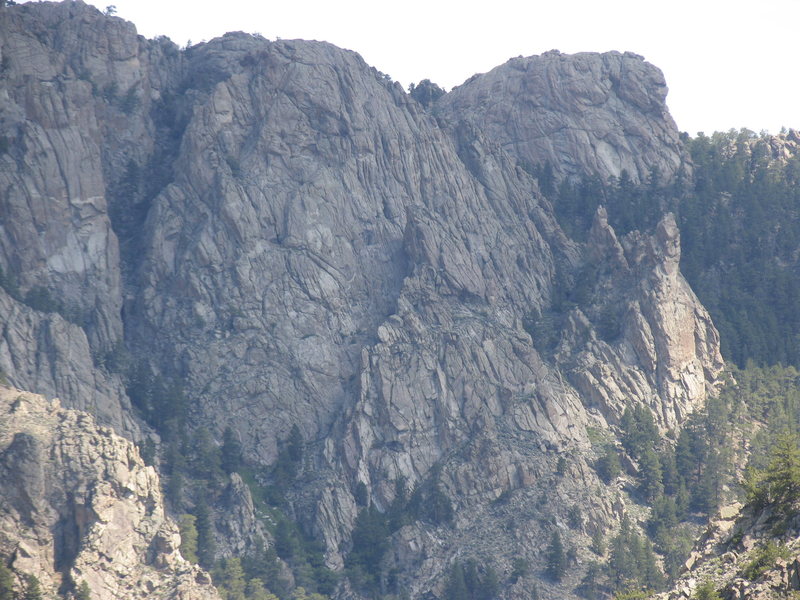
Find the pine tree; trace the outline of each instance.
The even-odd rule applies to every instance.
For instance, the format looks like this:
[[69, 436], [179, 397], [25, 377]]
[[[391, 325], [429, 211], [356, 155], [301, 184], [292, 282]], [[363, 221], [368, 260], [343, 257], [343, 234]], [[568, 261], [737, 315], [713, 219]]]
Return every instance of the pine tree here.
[[290, 523], [285, 519], [280, 519], [277, 524], [275, 531], [275, 540], [274, 547], [276, 552], [279, 557], [285, 560], [290, 559], [298, 553], [299, 548], [299, 544], [296, 539]]
[[642, 551], [641, 565], [640, 569], [642, 576], [642, 583], [647, 589], [654, 590], [660, 589], [664, 584], [664, 576], [659, 566], [654, 552], [650, 543], [647, 539], [640, 538]]
[[221, 465], [223, 470], [229, 474], [238, 471], [241, 466], [242, 456], [242, 447], [238, 440], [234, 431], [230, 427], [226, 427], [223, 434], [223, 442], [221, 450]]
[[464, 570], [460, 562], [456, 561], [452, 565], [445, 589], [445, 594], [446, 600], [470, 600], [470, 596], [468, 592], [465, 579]]
[[663, 496], [654, 501], [649, 524], [649, 531], [653, 538], [660, 547], [664, 548], [669, 539], [673, 536], [678, 523], [676, 503], [674, 497]]
[[352, 549], [347, 558], [347, 564], [351, 567], [359, 567], [363, 569], [366, 576], [366, 586], [375, 586], [381, 574], [381, 564], [383, 557], [389, 546], [388, 541], [388, 530], [385, 518], [373, 504], [359, 513], [352, 532]]
[[464, 578], [467, 589], [471, 598], [473, 597], [475, 592], [480, 586], [480, 579], [477, 562], [474, 558], [470, 558], [466, 563], [464, 569]]
[[166, 496], [174, 507], [181, 507], [183, 504], [183, 498], [184, 478], [182, 473], [174, 469], [171, 475], [169, 478], [166, 489]]
[[679, 520], [684, 520], [688, 514], [690, 502], [690, 495], [687, 489], [684, 481], [681, 481], [675, 496], [676, 510], [676, 514]]
[[246, 589], [245, 575], [239, 558], [232, 557], [227, 559], [216, 569], [214, 578], [215, 582], [222, 590], [225, 600], [245, 600], [245, 587]]
[[140, 455], [146, 466], [154, 466], [156, 463], [156, 447], [154, 441], [149, 436], [139, 445]]
[[557, 530], [553, 532], [550, 543], [547, 549], [546, 558], [546, 572], [549, 577], [555, 581], [561, 581], [566, 573], [567, 569], [567, 560], [560, 534]]
[[604, 449], [603, 455], [597, 460], [597, 470], [599, 475], [606, 483], [610, 483], [618, 477], [621, 472], [621, 465], [617, 451], [612, 444], [607, 444]]
[[662, 453], [659, 459], [662, 469], [662, 480], [665, 494], [672, 496], [676, 494], [680, 483], [680, 477], [677, 468], [674, 450], [669, 446], [666, 451]]
[[642, 453], [640, 464], [642, 481], [641, 479], [640, 490], [645, 499], [650, 503], [652, 503], [662, 496], [664, 491], [662, 480], [662, 471], [660, 463], [656, 454], [650, 447]]
[[428, 519], [435, 524], [447, 524], [452, 521], [454, 512], [450, 499], [441, 489], [439, 482], [435, 481], [432, 486], [429, 496], [426, 503], [427, 510], [426, 511]]
[[800, 497], [800, 450], [798, 443], [797, 436], [792, 434], [782, 434], [777, 440], [771, 455], [772, 459], [766, 473], [766, 480], [771, 498], [788, 512], [792, 512], [795, 504]]
[[302, 463], [304, 442], [299, 427], [295, 424], [291, 428], [289, 437], [287, 443], [287, 449], [290, 460], [296, 464]]
[[29, 574], [25, 576], [26, 586], [25, 592], [23, 596], [23, 600], [42, 600], [42, 594], [40, 582], [33, 574]]
[[474, 595], [475, 600], [492, 600], [497, 597], [500, 587], [498, 578], [495, 569], [489, 564], [487, 564], [482, 575], [479, 580], [479, 584], [473, 595]]
[[84, 579], [78, 587], [76, 595], [76, 600], [92, 600], [92, 596], [90, 588], [87, 582]]
[[189, 514], [182, 514], [179, 520], [179, 524], [181, 539], [180, 551], [183, 557], [192, 563], [198, 563], [197, 549], [198, 545], [198, 532], [196, 526], [196, 516]]
[[586, 572], [581, 582], [580, 590], [580, 594], [587, 599], [594, 599], [600, 597], [602, 570], [601, 565], [596, 561], [591, 561], [588, 565]]
[[368, 490], [366, 485], [363, 481], [359, 481], [356, 485], [354, 493], [354, 497], [357, 506], [362, 507], [367, 507], [369, 500]]
[[206, 569], [211, 569], [215, 563], [216, 547], [213, 522], [210, 511], [205, 499], [201, 498], [197, 505], [195, 512], [196, 519], [195, 523], [197, 531], [197, 555], [199, 564]]
[[650, 410], [642, 405], [629, 406], [625, 409], [621, 422], [623, 445], [630, 455], [638, 460], [646, 450], [651, 449], [660, 438]]
[[264, 585], [262, 580], [258, 578], [253, 578], [248, 581], [246, 591], [246, 596], [248, 600], [278, 600], [277, 596], [271, 593]]
[[527, 576], [530, 570], [530, 566], [529, 562], [525, 559], [521, 557], [515, 557], [512, 562], [512, 572], [510, 577], [510, 581], [513, 585], [519, 578]]
[[205, 427], [200, 427], [195, 432], [192, 447], [194, 456], [192, 461], [193, 471], [197, 476], [208, 480], [212, 483], [219, 479], [222, 472], [221, 461], [221, 452], [210, 432]]
[[12, 571], [6, 567], [5, 563], [2, 557], [0, 557], [0, 600], [14, 600], [14, 577]]
[[796, 505], [800, 497], [800, 450], [796, 434], [780, 434], [770, 453], [769, 465], [764, 471], [750, 470], [749, 477], [746, 485], [749, 502], [757, 506], [761, 506], [769, 504], [775, 505], [779, 510], [788, 516], [796, 512]]
[[278, 560], [278, 556], [273, 546], [266, 547], [262, 541], [258, 546], [255, 552], [243, 559], [243, 565], [248, 576], [269, 582], [270, 590], [282, 598], [287, 597], [289, 592], [286, 580], [281, 575], [281, 568]]
[[593, 552], [599, 556], [604, 556], [606, 549], [606, 545], [603, 533], [600, 529], [596, 529], [592, 534], [591, 539], [591, 543], [590, 547]]

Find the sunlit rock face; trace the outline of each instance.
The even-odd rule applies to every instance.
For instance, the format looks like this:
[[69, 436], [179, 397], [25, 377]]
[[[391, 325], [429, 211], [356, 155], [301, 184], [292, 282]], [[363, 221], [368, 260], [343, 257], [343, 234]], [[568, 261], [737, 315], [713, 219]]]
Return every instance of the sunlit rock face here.
[[87, 582], [94, 598], [122, 600], [149, 598], [219, 600], [207, 574], [184, 559], [179, 551], [181, 541], [177, 525], [165, 516], [158, 476], [153, 468], [144, 465], [134, 444], [99, 425], [88, 413], [61, 408], [59, 402], [0, 385], [0, 475], [3, 483], [0, 487], [0, 552], [11, 559], [10, 565], [16, 572], [37, 576], [47, 595], [68, 587], [71, 583]]
[[[515, 60], [465, 83], [425, 108], [354, 53], [318, 42], [276, 41], [237, 32], [181, 51], [167, 40], [144, 40], [131, 25], [79, 3], [36, 3], [2, 9], [0, 135], [10, 143], [0, 158], [0, 260], [7, 292], [1, 292], [0, 366], [10, 382], [91, 411], [99, 421], [132, 438], [142, 434], [113, 361], [121, 347], [156, 374], [182, 381], [197, 425], [236, 431], [249, 460], [265, 466], [275, 461], [279, 444], [297, 424], [307, 444], [307, 476], [293, 493], [293, 509], [307, 530], [325, 539], [329, 565], [341, 568], [358, 509], [353, 492], [360, 481], [377, 507], [388, 508], [402, 479], [409, 488], [435, 477], [456, 511], [450, 527], [417, 522], [396, 532], [389, 557], [410, 594], [441, 593], [442, 577], [453, 556], [493, 555], [500, 569], [519, 555], [538, 565], [542, 540], [573, 504], [582, 508], [586, 523], [575, 539], [582, 549], [592, 532], [617, 519], [623, 508], [590, 467], [595, 456], [587, 430], [608, 431], [629, 403], [646, 403], [664, 428], [678, 423], [713, 391], [722, 366], [716, 329], [679, 272], [679, 232], [668, 215], [655, 230], [617, 238], [601, 210], [585, 245], [566, 238], [530, 172], [549, 161], [556, 177], [629, 175], [643, 181], [654, 168], [665, 178], [676, 176], [684, 161], [673, 122], [665, 109], [663, 76], [639, 57], [627, 54], [548, 55]], [[245, 548], [247, 509], [241, 523], [226, 522], [227, 548]], [[585, 286], [581, 301], [567, 307], [558, 300], [559, 290]]]

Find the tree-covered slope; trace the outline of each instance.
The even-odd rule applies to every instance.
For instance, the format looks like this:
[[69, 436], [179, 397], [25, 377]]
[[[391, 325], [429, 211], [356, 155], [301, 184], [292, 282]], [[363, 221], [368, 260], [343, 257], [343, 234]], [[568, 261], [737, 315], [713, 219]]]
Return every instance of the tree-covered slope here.
[[700, 299], [709, 310], [720, 333], [723, 356], [743, 367], [750, 359], [757, 364], [800, 364], [800, 279], [798, 275], [800, 236], [800, 134], [795, 131], [773, 135], [735, 131], [683, 138], [693, 162], [692, 177], [685, 174], [663, 185], [659, 172], [653, 171], [647, 184], [634, 184], [626, 174], [604, 181], [592, 176], [555, 185], [545, 164], [536, 171], [544, 189], [549, 190], [561, 223], [575, 238], [585, 236], [597, 205], [606, 205], [611, 225], [619, 232], [650, 227], [666, 210], [675, 212], [681, 232], [681, 269]]

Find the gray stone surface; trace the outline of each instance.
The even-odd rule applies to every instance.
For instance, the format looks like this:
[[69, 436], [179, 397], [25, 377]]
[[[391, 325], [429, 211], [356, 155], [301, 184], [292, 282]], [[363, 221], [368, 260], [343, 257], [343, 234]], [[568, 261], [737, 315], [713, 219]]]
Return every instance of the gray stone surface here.
[[[11, 141], [0, 162], [0, 266], [19, 281], [20, 295], [43, 285], [69, 309], [78, 326], [0, 293], [0, 365], [14, 385], [59, 396], [68, 405], [93, 409], [100, 420], [133, 437], [135, 427], [119, 376], [99, 367], [101, 357], [121, 344], [158, 374], [183, 380], [195, 423], [220, 434], [227, 425], [237, 432], [249, 460], [268, 466], [295, 423], [307, 441], [307, 478], [292, 498], [296, 515], [327, 543], [329, 565], [341, 568], [357, 510], [352, 490], [362, 481], [379, 509], [389, 507], [399, 477], [412, 487], [440, 469], [440, 486], [457, 509], [453, 528], [416, 523], [396, 533], [390, 556], [412, 596], [441, 588], [442, 575], [453, 558], [483, 555], [488, 543], [499, 567], [509, 567], [515, 555], [541, 562], [541, 541], [574, 504], [583, 508], [587, 525], [575, 542], [583, 548], [591, 531], [612, 525], [625, 510], [594, 473], [590, 429], [608, 432], [629, 402], [646, 403], [664, 428], [674, 426], [713, 392], [721, 367], [717, 331], [678, 271], [679, 236], [673, 219], [666, 217], [654, 233], [632, 233], [619, 241], [600, 212], [587, 245], [567, 239], [526, 167], [549, 159], [560, 177], [583, 173], [644, 178], [652, 166], [673, 177], [683, 160], [660, 72], [636, 56], [617, 54], [548, 55], [512, 61], [444, 95], [429, 112], [354, 53], [319, 42], [271, 41], [238, 32], [182, 51], [165, 40], [144, 41], [132, 26], [79, 3], [29, 4], [2, 9], [0, 49], [7, 70], [0, 82], [0, 134]], [[224, 552], [241, 550], [253, 513], [240, 481], [232, 480], [229, 497], [240, 517], [219, 525], [230, 535]], [[558, 290], [587, 288], [574, 307], [559, 305]], [[553, 474], [560, 456], [567, 474]]]
[[435, 107], [436, 114], [450, 123], [465, 121], [486, 132], [489, 137], [525, 166], [536, 166], [549, 162], [557, 176], [596, 175], [604, 182], [609, 176], [618, 177], [624, 169], [634, 181], [648, 181], [652, 167], [657, 168], [663, 178], [670, 180], [682, 167], [690, 172], [688, 158], [679, 141], [678, 132], [666, 106], [667, 87], [662, 72], [638, 55], [628, 52], [564, 54], [554, 50], [537, 56], [514, 58], [485, 74], [474, 76], [439, 100]]

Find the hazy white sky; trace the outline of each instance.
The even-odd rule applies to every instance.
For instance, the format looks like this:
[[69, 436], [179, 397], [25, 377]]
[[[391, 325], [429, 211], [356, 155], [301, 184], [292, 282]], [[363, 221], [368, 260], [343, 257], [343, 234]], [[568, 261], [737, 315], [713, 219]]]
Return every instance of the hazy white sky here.
[[357, 0], [215, 0], [91, 0], [99, 9], [114, 3], [118, 15], [135, 23], [140, 33], [148, 37], [165, 34], [180, 45], [210, 39], [229, 31], [257, 32], [270, 39], [278, 37], [325, 40], [360, 53], [367, 62], [406, 86], [427, 77], [449, 90], [477, 72], [484, 72], [514, 56], [539, 54], [552, 48], [565, 52], [623, 50], [637, 52], [664, 71], [670, 91], [667, 102], [680, 129], [692, 133], [744, 127], [777, 132], [782, 126], [800, 128], [800, 34], [800, 0], [604, 0], [529, 0], [525, 2], [506, 0], [469, 1], [407, 0], [388, 2]]

